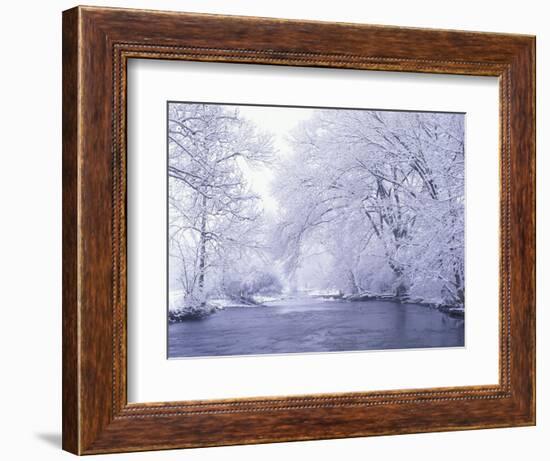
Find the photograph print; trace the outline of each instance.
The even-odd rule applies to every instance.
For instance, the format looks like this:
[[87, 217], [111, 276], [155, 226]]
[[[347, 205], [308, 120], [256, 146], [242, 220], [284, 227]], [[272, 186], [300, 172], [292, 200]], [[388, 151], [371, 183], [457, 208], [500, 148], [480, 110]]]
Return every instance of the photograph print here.
[[230, 104], [169, 101], [167, 105], [167, 298], [168, 358], [214, 357], [271, 354], [317, 353], [445, 347], [464, 347], [465, 299], [464, 248], [465, 220], [465, 114], [449, 112]]

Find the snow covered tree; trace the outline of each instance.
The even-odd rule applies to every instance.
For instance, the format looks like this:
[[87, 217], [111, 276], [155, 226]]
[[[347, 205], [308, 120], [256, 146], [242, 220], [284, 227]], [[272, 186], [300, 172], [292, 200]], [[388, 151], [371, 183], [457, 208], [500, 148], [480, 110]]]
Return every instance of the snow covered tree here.
[[169, 241], [170, 267], [176, 269], [179, 288], [184, 291], [186, 305], [205, 306], [208, 288], [215, 289], [232, 263], [241, 259], [247, 253], [258, 249], [263, 245], [259, 238], [262, 221], [262, 210], [259, 198], [250, 188], [245, 171], [251, 166], [271, 161], [273, 152], [271, 135], [259, 133], [251, 123], [239, 115], [238, 109], [218, 105], [202, 104], [170, 103], [168, 109]]
[[398, 298], [407, 299], [411, 296], [440, 303], [464, 304], [464, 171], [463, 114], [452, 114], [359, 110], [319, 110], [293, 134], [294, 153], [280, 169], [277, 188], [280, 202], [285, 204], [280, 227], [280, 242], [287, 271], [292, 272], [299, 267], [312, 249], [321, 246], [334, 260], [333, 281], [339, 289], [352, 293], [381, 287]]

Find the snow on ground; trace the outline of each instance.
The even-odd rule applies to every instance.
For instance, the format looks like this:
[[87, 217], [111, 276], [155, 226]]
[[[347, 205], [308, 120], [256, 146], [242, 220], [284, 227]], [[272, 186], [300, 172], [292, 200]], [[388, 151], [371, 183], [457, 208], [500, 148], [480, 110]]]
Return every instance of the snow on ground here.
[[341, 295], [341, 291], [334, 289], [324, 289], [320, 290], [307, 290], [307, 294], [310, 296], [337, 296]]
[[184, 294], [183, 290], [174, 290], [169, 292], [168, 301], [169, 306], [168, 304], [169, 311], [173, 312], [178, 310], [182, 308], [184, 304]]
[[[252, 304], [237, 301], [233, 299], [220, 297], [221, 298], [211, 298], [207, 300], [207, 304], [218, 309], [224, 309], [230, 307], [250, 307]], [[169, 292], [169, 311], [174, 312], [180, 310], [185, 307], [185, 298], [183, 290], [174, 290]], [[259, 307], [264, 304], [280, 301], [280, 300], [285, 298], [281, 296], [272, 296], [258, 295], [251, 298], [257, 303]]]

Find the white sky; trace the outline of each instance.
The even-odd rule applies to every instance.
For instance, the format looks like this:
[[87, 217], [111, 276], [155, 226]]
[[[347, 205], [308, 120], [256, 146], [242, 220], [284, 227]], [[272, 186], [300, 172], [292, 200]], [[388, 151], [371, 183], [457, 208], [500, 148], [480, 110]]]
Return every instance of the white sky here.
[[[316, 109], [273, 106], [230, 106], [237, 107], [241, 115], [253, 122], [260, 131], [268, 132], [274, 135], [274, 144], [276, 151], [276, 157], [283, 158], [291, 154], [291, 148], [287, 141], [287, 137], [299, 123], [310, 118]], [[274, 172], [264, 168], [248, 169], [245, 165], [244, 169], [253, 191], [261, 196], [264, 208], [268, 212], [276, 212], [278, 207], [277, 203], [272, 194], [270, 188], [271, 183], [274, 177]]]
[[288, 144], [284, 141], [287, 134], [302, 121], [308, 119], [316, 109], [273, 106], [237, 106], [240, 113], [246, 118], [250, 120], [262, 131], [269, 131], [275, 135], [275, 145], [283, 156], [287, 154]]

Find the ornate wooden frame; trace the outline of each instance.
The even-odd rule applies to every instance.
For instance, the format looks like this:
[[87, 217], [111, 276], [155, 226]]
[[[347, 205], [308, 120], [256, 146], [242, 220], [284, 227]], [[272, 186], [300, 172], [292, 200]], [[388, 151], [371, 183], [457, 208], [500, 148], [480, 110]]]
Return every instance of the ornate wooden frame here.
[[[82, 454], [362, 436], [528, 425], [535, 424], [535, 38], [531, 36], [418, 29], [379, 26], [86, 7], [79, 7], [63, 12], [63, 449]], [[459, 387], [397, 391], [143, 404], [128, 404], [126, 397], [126, 168], [126, 63], [132, 58], [208, 61], [498, 76], [500, 80], [501, 239], [500, 278], [500, 383], [495, 386]]]

